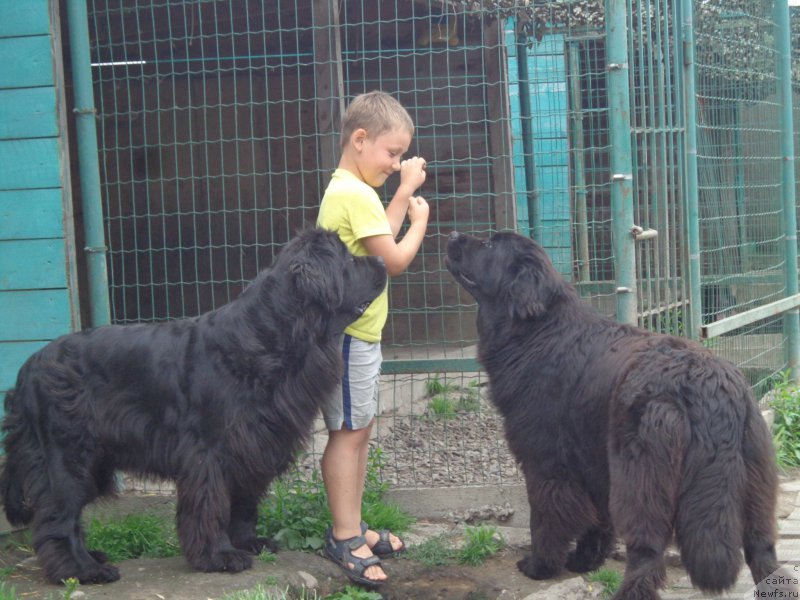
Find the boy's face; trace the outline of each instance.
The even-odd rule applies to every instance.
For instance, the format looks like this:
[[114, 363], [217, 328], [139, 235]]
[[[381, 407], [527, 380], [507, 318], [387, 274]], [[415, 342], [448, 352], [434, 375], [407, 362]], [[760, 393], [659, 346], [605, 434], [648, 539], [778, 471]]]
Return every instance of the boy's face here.
[[400, 170], [400, 162], [411, 143], [412, 136], [410, 132], [402, 128], [397, 128], [384, 133], [374, 138], [370, 138], [362, 128], [353, 133], [353, 143], [357, 150], [357, 164], [359, 172], [363, 181], [373, 187], [381, 187], [392, 173]]

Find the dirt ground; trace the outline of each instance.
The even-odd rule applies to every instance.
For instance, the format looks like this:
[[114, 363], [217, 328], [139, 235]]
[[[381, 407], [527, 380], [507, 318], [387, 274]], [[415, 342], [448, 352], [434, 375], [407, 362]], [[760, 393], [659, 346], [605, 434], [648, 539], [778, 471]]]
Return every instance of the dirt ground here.
[[[72, 600], [221, 600], [228, 594], [258, 586], [280, 593], [290, 588], [296, 592], [291, 598], [299, 598], [303, 588], [316, 590], [318, 600], [343, 589], [351, 583], [339, 568], [323, 557], [310, 553], [279, 551], [274, 562], [255, 561], [253, 569], [235, 574], [198, 572], [191, 569], [183, 557], [129, 560], [118, 563], [122, 579], [110, 585], [81, 585]], [[528, 530], [496, 525], [506, 544], [505, 548], [482, 564], [474, 567], [453, 564], [430, 568], [411, 558], [397, 557], [384, 562], [390, 580], [378, 590], [384, 600], [588, 600], [602, 598], [602, 587], [572, 573], [565, 572], [556, 580], [534, 581], [524, 576], [516, 569], [516, 562], [526, 554], [530, 544]], [[34, 555], [29, 548], [14, 542], [25, 538], [18, 532], [0, 535], [0, 581], [15, 588], [17, 600], [63, 600], [63, 588], [46, 581]], [[170, 496], [125, 494], [117, 498], [87, 508], [83, 517], [106, 519], [134, 514], [174, 515], [174, 498]], [[457, 541], [465, 526], [443, 521], [418, 521], [404, 536], [409, 549], [434, 536], [445, 534]], [[783, 479], [790, 488], [781, 492], [778, 505], [779, 529], [786, 518], [800, 507], [800, 470]], [[676, 552], [672, 549], [667, 556], [667, 589], [686, 575]], [[624, 568], [622, 552], [618, 551], [603, 566], [621, 572]], [[793, 535], [794, 526], [786, 534]]]
[[[253, 569], [238, 574], [200, 573], [192, 570], [182, 557], [163, 559], [141, 559], [119, 562], [122, 578], [117, 582], [100, 586], [78, 586], [86, 599], [143, 600], [219, 600], [228, 594], [260, 585], [282, 591], [288, 587], [297, 590], [307, 587], [317, 589], [318, 599], [342, 589], [350, 582], [339, 569], [322, 557], [306, 553], [284, 551], [278, 553], [276, 563], [267, 564], [257, 561]], [[447, 566], [428, 568], [413, 560], [397, 558], [384, 562], [391, 581], [378, 590], [385, 600], [435, 599], [440, 600], [483, 600], [496, 599], [521, 600], [537, 592], [545, 592], [554, 582], [538, 582], [525, 578], [514, 565], [525, 554], [521, 548], [508, 547], [479, 567]], [[34, 559], [18, 551], [8, 552], [0, 560], [5, 568], [23, 561], [5, 581], [16, 588], [18, 599], [45, 600], [61, 600], [63, 589], [45, 581]], [[572, 596], [546, 594], [542, 598], [579, 599], [599, 597], [599, 589], [582, 584], [586, 592], [574, 589], [577, 582], [571, 581]], [[575, 580], [575, 574], [565, 574], [560, 580]], [[615, 561], [609, 561], [608, 567], [622, 567]]]
[[[253, 569], [238, 574], [202, 573], [192, 570], [183, 557], [129, 560], [118, 563], [122, 576], [118, 582], [104, 585], [82, 585], [72, 599], [155, 600], [220, 600], [227, 594], [260, 586], [282, 592], [288, 588], [300, 591], [303, 587], [316, 589], [319, 599], [345, 588], [350, 582], [338, 568], [323, 557], [308, 553], [280, 551], [272, 564], [256, 560]], [[556, 581], [540, 582], [528, 579], [517, 570], [516, 562], [524, 556], [527, 532], [518, 530], [506, 536], [507, 547], [478, 567], [451, 565], [429, 568], [412, 559], [398, 557], [384, 562], [391, 580], [378, 590], [385, 600], [498, 600], [583, 600], [601, 597], [601, 589], [570, 573], [566, 573]], [[10, 543], [18, 534], [10, 534], [0, 541], [0, 570], [7, 585], [14, 586], [19, 600], [61, 600], [64, 589], [46, 581], [35, 557], [26, 549]], [[141, 512], [168, 514], [174, 510], [171, 497], [132, 497], [124, 496], [90, 511], [101, 518], [109, 512], [119, 515]], [[446, 523], [418, 522], [406, 539], [410, 548], [428, 537], [457, 527]], [[622, 562], [611, 559], [605, 567], [622, 570]], [[676, 568], [670, 577], [678, 578], [684, 572]]]

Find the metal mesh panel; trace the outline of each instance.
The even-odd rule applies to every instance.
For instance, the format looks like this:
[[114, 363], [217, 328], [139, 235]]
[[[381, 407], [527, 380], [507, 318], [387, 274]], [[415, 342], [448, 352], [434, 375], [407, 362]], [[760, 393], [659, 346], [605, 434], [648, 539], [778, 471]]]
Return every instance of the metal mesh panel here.
[[[616, 229], [611, 207], [611, 147], [604, 5], [600, 2], [429, 2], [292, 0], [280, 3], [251, 0], [88, 0], [113, 318], [117, 324], [192, 316], [230, 301], [299, 229], [312, 224], [330, 173], [338, 161], [338, 111], [357, 93], [379, 88], [395, 95], [408, 109], [417, 127], [410, 151], [428, 159], [428, 179], [420, 192], [431, 204], [429, 228], [421, 250], [407, 272], [390, 282], [390, 316], [384, 334], [385, 365], [375, 443], [384, 450], [385, 478], [398, 485], [462, 485], [507, 483], [518, 479], [475, 357], [475, 304], [447, 274], [442, 257], [450, 230], [487, 235], [498, 229], [514, 229], [540, 240], [563, 275], [604, 314], [615, 315], [617, 265], [611, 240], [630, 231]], [[637, 243], [638, 318], [641, 326], [683, 336], [688, 312], [701, 310], [705, 324], [783, 296], [774, 28], [769, 0], [697, 0], [694, 5], [697, 106], [702, 307], [690, 303], [687, 245], [685, 122], [680, 3], [669, 0], [628, 0], [628, 60], [635, 225], [658, 234]], [[773, 317], [706, 342], [745, 369], [754, 386], [785, 367], [779, 317]], [[379, 192], [387, 201], [399, 182], [394, 175]], [[320, 448], [318, 442], [302, 464], [313, 469]]]
[[[781, 192], [780, 116], [776, 74], [775, 25], [772, 20], [772, 3], [761, 0], [737, 0], [733, 2], [695, 2], [697, 79], [698, 164], [703, 313], [703, 322], [707, 323], [781, 298], [785, 296]], [[712, 340], [714, 351], [731, 359], [744, 369], [753, 384], [763, 384], [782, 367], [784, 354], [781, 317], [773, 317], [736, 330], [732, 335]]]

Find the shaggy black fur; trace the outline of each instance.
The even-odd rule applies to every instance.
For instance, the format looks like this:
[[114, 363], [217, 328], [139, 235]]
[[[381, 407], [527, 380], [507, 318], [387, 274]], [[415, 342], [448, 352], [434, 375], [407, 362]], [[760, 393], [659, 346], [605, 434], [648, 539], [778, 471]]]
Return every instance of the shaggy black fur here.
[[269, 539], [256, 537], [257, 504], [271, 481], [288, 467], [307, 438], [321, 400], [332, 391], [342, 374], [337, 338], [386, 286], [386, 271], [380, 258], [352, 256], [334, 233], [313, 228], [299, 235], [282, 250], [272, 267], [259, 275], [235, 301], [199, 317], [156, 324], [106, 326], [60, 337], [29, 358], [20, 370], [15, 389], [6, 396], [4, 425], [6, 461], [0, 484], [6, 514], [11, 524], [30, 524], [38, 558], [53, 583], [75, 576], [81, 583], [117, 581], [120, 572], [100, 553], [86, 550], [80, 519], [82, 508], [99, 496], [113, 494], [115, 470], [177, 481], [177, 530], [186, 559], [197, 570], [237, 572], [251, 567], [253, 554], [274, 546]]
[[777, 476], [771, 436], [740, 370], [693, 342], [616, 323], [595, 313], [553, 267], [545, 252], [535, 241], [504, 231], [486, 241], [453, 232], [449, 239], [447, 264], [452, 275], [478, 302], [479, 359], [488, 373], [493, 401], [504, 417], [506, 438], [525, 475], [530, 505], [531, 555], [518, 562], [519, 569], [535, 580], [553, 577], [564, 567], [579, 573], [597, 569], [609, 554], [616, 532], [627, 545], [627, 560], [625, 578], [614, 599], [631, 600], [656, 599], [665, 577], [663, 554], [673, 535], [693, 584], [706, 592], [721, 592], [734, 584], [742, 563], [742, 551], [756, 583], [777, 569], [775, 549]]

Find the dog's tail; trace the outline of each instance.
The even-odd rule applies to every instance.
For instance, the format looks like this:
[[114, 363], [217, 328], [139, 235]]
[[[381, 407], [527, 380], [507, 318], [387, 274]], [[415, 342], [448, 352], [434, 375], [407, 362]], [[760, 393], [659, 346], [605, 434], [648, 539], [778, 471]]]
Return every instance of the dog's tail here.
[[694, 586], [706, 592], [720, 593], [734, 585], [742, 565], [742, 545], [755, 578], [754, 559], [761, 564], [760, 570], [776, 567], [774, 551], [775, 532], [774, 509], [777, 490], [777, 475], [769, 431], [750, 393], [748, 384], [732, 365], [725, 364], [688, 393], [698, 397], [686, 398], [692, 421], [692, 438], [684, 456], [675, 523], [675, 532], [683, 563]]
[[2, 429], [4, 436], [5, 458], [0, 476], [0, 494], [6, 516], [11, 525], [20, 526], [28, 524], [32, 517], [32, 512], [25, 502], [22, 482], [19, 476], [19, 471], [15, 452], [11, 451], [20, 437], [21, 432], [19, 423], [16, 392], [12, 390], [6, 393], [5, 402], [5, 416]]

